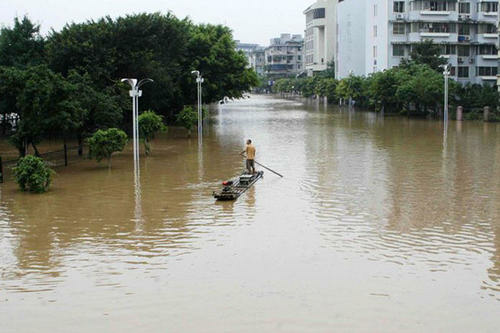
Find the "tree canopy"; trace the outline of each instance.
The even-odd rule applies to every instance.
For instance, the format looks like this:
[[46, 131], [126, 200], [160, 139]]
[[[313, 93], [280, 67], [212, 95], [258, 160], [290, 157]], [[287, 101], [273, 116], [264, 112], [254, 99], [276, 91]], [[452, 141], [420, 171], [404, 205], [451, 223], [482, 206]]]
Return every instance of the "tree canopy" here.
[[36, 144], [51, 135], [76, 137], [80, 143], [96, 130], [117, 127], [130, 132], [132, 120], [131, 103], [128, 94], [129, 87], [119, 81], [123, 78], [151, 78], [155, 83], [146, 87], [140, 100], [141, 109], [153, 110], [167, 122], [174, 122], [185, 105], [194, 105], [197, 99], [196, 83], [191, 71], [199, 69], [205, 80], [203, 87], [203, 102], [208, 103], [215, 102], [225, 97], [238, 98], [258, 83], [256, 73], [247, 67], [247, 61], [244, 54], [235, 50], [236, 45], [230, 29], [220, 25], [196, 25], [188, 19], [180, 19], [171, 14], [152, 13], [131, 15], [114, 19], [109, 17], [85, 22], [68, 24], [60, 31], [52, 30], [46, 39], [39, 34], [40, 27], [26, 17], [22, 19], [16, 18], [12, 27], [0, 29], [0, 113], [3, 117], [2, 132], [7, 132], [8, 124], [5, 115], [16, 114], [20, 120], [11, 138], [22, 156], [30, 143], [36, 149]]

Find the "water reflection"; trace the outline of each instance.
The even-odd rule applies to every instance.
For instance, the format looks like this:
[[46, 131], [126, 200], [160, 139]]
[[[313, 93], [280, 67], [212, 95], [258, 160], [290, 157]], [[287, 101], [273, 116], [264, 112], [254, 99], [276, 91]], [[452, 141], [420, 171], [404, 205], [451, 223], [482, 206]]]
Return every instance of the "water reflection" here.
[[[66, 304], [77, 294], [99, 295], [98, 300], [84, 302], [89, 309], [101, 302], [108, 303], [118, 296], [108, 288], [137, 292], [136, 302], [146, 299], [145, 310], [170, 309], [172, 319], [178, 306], [184, 313], [199, 314], [199, 307], [210, 309], [212, 305], [225, 316], [245, 321], [245, 314], [262, 305], [275, 314], [291, 313], [308, 327], [329, 317], [331, 306], [324, 300], [341, 298], [347, 309], [338, 311], [349, 319], [359, 312], [348, 304], [369, 304], [374, 308], [381, 306], [390, 314], [399, 313], [399, 307], [390, 302], [395, 299], [406, 304], [407, 313], [419, 312], [423, 303], [460, 317], [475, 309], [489, 315], [497, 309], [500, 296], [500, 125], [460, 121], [445, 128], [438, 122], [381, 116], [345, 107], [340, 109], [313, 101], [287, 100], [256, 97], [223, 106], [207, 125], [203, 145], [174, 129], [154, 142], [152, 156], [141, 158], [141, 168], [134, 174], [131, 151], [115, 157], [112, 171], [88, 161], [59, 171], [52, 190], [41, 197], [19, 193], [12, 181], [0, 186], [0, 286], [16, 303], [18, 292], [30, 291], [43, 298], [45, 293], [52, 292], [56, 300]], [[223, 181], [238, 175], [245, 165], [239, 154], [246, 138], [252, 138], [257, 147], [258, 160], [285, 175], [283, 180], [267, 172], [265, 177], [236, 202], [214, 203], [211, 194]], [[44, 312], [33, 297], [22, 296], [37, 311]], [[443, 304], [436, 295], [452, 295], [454, 302]], [[311, 308], [310, 316], [301, 316], [304, 303]], [[387, 298], [387, 302], [373, 299], [374, 295]], [[143, 290], [148, 286], [155, 291], [148, 294]], [[362, 315], [376, 314], [365, 308]], [[287, 309], [282, 311], [277, 304], [284, 304]], [[293, 299], [301, 299], [296, 308]]]

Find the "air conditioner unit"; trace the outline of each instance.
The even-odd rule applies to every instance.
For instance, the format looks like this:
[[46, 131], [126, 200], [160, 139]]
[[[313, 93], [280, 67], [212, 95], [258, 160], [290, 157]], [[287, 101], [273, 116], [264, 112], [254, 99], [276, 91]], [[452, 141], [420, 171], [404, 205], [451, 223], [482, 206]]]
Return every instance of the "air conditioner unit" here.
[[474, 63], [474, 58], [469, 58], [469, 63], [472, 64]]
[[404, 20], [404, 14], [401, 13], [397, 13], [396, 15], [396, 19], [399, 20]]
[[464, 36], [464, 41], [470, 41], [470, 36]]
[[460, 57], [459, 56], [457, 60], [459, 64], [462, 64], [464, 61], [464, 59]]

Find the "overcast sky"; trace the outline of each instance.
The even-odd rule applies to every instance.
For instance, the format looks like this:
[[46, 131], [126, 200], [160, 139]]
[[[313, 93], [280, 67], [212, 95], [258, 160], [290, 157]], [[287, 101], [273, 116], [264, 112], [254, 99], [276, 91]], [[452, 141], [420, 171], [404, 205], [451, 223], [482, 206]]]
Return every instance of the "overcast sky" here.
[[235, 38], [244, 42], [259, 43], [267, 46], [269, 38], [277, 37], [282, 32], [304, 34], [305, 20], [302, 11], [315, 0], [85, 0], [81, 1], [67, 0], [0, 0], [0, 25], [12, 25], [13, 17], [27, 15], [34, 21], [41, 25], [44, 33], [48, 32], [51, 28], [58, 30], [62, 28], [66, 22], [80, 22], [108, 15], [113, 17], [142, 12], [159, 12], [166, 13], [170, 10], [178, 17], [182, 18], [189, 16], [195, 23], [203, 23], [224, 24], [233, 29]]

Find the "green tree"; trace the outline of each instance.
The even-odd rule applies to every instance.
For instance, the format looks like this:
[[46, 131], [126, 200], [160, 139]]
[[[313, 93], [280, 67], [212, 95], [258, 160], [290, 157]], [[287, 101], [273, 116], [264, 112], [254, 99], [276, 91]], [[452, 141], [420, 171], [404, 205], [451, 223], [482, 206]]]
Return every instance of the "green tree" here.
[[350, 76], [341, 80], [340, 81], [337, 86], [336, 89], [337, 96], [339, 96], [339, 98], [348, 99], [351, 97], [353, 100], [358, 101], [362, 100], [365, 96], [363, 93], [363, 82], [364, 78], [359, 76], [350, 75]]
[[32, 145], [36, 155], [40, 156], [36, 145], [49, 135], [69, 133], [74, 129], [76, 115], [80, 110], [70, 97], [71, 88], [69, 83], [59, 74], [53, 73], [45, 64], [21, 69], [13, 67], [7, 68], [0, 68], [0, 92], [6, 96], [5, 103], [1, 107], [16, 113], [19, 118], [18, 125], [15, 133], [9, 141], [19, 150], [20, 156], [24, 156], [28, 146]]
[[197, 112], [193, 107], [189, 106], [185, 106], [177, 116], [177, 123], [188, 131], [188, 137], [191, 137], [191, 132], [194, 126], [197, 124], [198, 120], [198, 116]]
[[423, 41], [412, 45], [412, 50], [410, 54], [410, 59], [403, 59], [401, 64], [403, 67], [412, 64], [422, 64], [427, 65], [431, 68], [436, 71], [443, 72], [441, 67], [447, 63], [447, 59], [440, 57], [441, 51], [441, 46], [435, 43], [431, 40], [425, 40]]
[[54, 173], [42, 159], [31, 155], [30, 155], [20, 159], [17, 163], [16, 167], [13, 168], [15, 178], [21, 190], [36, 193], [42, 193], [47, 191], [50, 185], [52, 177]]
[[19, 67], [24, 67], [28, 66], [39, 65], [45, 62], [44, 55], [44, 50], [45, 42], [43, 38], [40, 34], [40, 27], [34, 24], [26, 16], [20, 19], [17, 16], [14, 20], [14, 24], [12, 28], [6, 27], [0, 29], [0, 66]]
[[[113, 19], [109, 17], [84, 23], [67, 25], [59, 32], [53, 31], [47, 40], [47, 54], [50, 67], [55, 71], [67, 76], [71, 69], [83, 75], [87, 72], [93, 85], [97, 91], [116, 87], [116, 82], [125, 77], [151, 78], [156, 82], [145, 90], [140, 104], [146, 109], [152, 109], [169, 120], [175, 120], [175, 113], [179, 112], [184, 105], [192, 104], [196, 98], [196, 86], [191, 71], [195, 69], [200, 70], [205, 79], [203, 94], [204, 101], [208, 103], [217, 101], [225, 97], [239, 97], [257, 83], [257, 77], [253, 70], [247, 68], [247, 61], [243, 54], [235, 51], [235, 44], [230, 30], [224, 26], [196, 25], [187, 19], [180, 20], [171, 14], [154, 13], [133, 15]], [[129, 127], [132, 122], [130, 114], [124, 107], [124, 121]]]
[[122, 126], [123, 115], [122, 110], [126, 106], [122, 103], [127, 102], [127, 107], [129, 100], [122, 94], [122, 90], [116, 86], [109, 87], [102, 90], [95, 89], [90, 76], [88, 73], [80, 74], [74, 70], [70, 70], [67, 79], [70, 84], [70, 94], [73, 105], [76, 111], [72, 120], [73, 135], [77, 138], [79, 145], [79, 154], [82, 154], [84, 139], [99, 129], [104, 129]]
[[395, 111], [400, 108], [400, 101], [396, 95], [398, 88], [402, 82], [409, 78], [403, 74], [407, 73], [396, 68], [394, 69], [390, 69], [372, 74], [370, 84], [368, 88], [370, 98], [373, 104], [377, 109], [391, 111]]
[[140, 137], [143, 141], [146, 155], [149, 155], [151, 150], [150, 145], [150, 141], [154, 138], [157, 133], [165, 132], [167, 129], [163, 122], [163, 117], [159, 115], [152, 111], [146, 111], [140, 115], [138, 120], [139, 124], [139, 129]]
[[98, 163], [104, 159], [107, 159], [109, 169], [111, 166], [111, 159], [113, 153], [123, 151], [128, 140], [126, 133], [116, 128], [112, 128], [105, 130], [99, 130], [92, 135], [87, 141], [89, 145], [90, 152], [90, 156], [96, 159]]
[[[235, 51], [236, 44], [233, 38], [231, 30], [227, 27], [220, 25], [203, 25], [193, 26], [188, 46], [188, 58], [192, 69], [200, 70], [205, 79], [204, 88], [204, 100], [208, 103], [219, 101], [226, 96], [230, 98], [238, 98], [242, 97], [243, 92], [248, 91], [253, 87], [258, 85], [258, 79], [257, 75], [253, 70], [248, 68], [248, 62], [246, 56], [241, 52]], [[194, 77], [191, 78], [190, 86], [195, 88]], [[195, 96], [194, 90], [190, 95]]]

